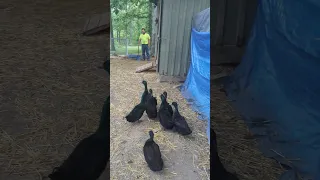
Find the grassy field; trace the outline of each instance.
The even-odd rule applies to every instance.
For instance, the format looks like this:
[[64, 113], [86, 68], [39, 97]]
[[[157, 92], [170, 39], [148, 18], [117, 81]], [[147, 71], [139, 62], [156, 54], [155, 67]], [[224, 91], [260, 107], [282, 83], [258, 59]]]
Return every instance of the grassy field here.
[[[141, 48], [139, 49], [139, 53], [138, 52], [138, 46], [128, 46], [128, 54], [136, 54], [141, 54]], [[116, 48], [116, 54], [121, 55], [126, 55], [126, 47], [124, 46], [119, 46], [117, 47]]]

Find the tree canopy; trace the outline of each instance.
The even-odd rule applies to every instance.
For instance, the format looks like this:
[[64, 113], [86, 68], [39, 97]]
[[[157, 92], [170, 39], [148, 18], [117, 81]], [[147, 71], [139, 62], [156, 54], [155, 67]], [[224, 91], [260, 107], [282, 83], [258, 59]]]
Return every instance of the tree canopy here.
[[130, 35], [130, 31], [134, 31], [133, 32], [132, 36], [137, 36], [140, 32], [141, 28], [145, 27], [144, 28], [151, 34], [151, 24], [149, 24], [150, 18], [152, 18], [151, 15], [150, 3], [149, 0], [111, 0], [111, 5], [112, 27], [113, 31], [123, 32], [122, 33], [122, 35], [126, 36], [128, 32], [128, 36]]

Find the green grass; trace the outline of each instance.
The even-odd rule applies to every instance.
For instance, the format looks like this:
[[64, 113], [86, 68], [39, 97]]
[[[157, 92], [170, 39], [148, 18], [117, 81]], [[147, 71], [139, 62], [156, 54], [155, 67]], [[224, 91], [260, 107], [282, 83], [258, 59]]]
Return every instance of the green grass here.
[[[126, 55], [126, 47], [124, 46], [120, 46], [122, 47], [116, 47], [116, 54], [121, 55]], [[128, 54], [138, 54], [138, 50], [138, 46], [128, 46]], [[140, 49], [139, 52], [140, 55], [141, 53], [141, 46], [139, 49]]]

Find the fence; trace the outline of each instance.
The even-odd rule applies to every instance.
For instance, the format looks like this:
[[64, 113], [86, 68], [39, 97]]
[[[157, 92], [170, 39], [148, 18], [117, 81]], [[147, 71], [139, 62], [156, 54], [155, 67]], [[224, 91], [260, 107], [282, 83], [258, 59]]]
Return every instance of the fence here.
[[[122, 55], [135, 54], [141, 54], [141, 48], [140, 46], [139, 49], [140, 52], [138, 53], [138, 42], [136, 39], [132, 39], [128, 38], [129, 39], [123, 38], [111, 38], [110, 41], [110, 52], [113, 54]], [[113, 47], [113, 42], [114, 44], [114, 50]]]
[[[110, 38], [110, 52], [111, 54], [122, 55], [134, 54], [138, 55], [139, 53], [141, 56], [141, 46], [138, 46], [138, 41], [137, 39], [129, 38], [128, 39], [124, 38]], [[151, 47], [149, 50], [150, 54], [151, 52]], [[113, 47], [113, 42], [114, 44], [114, 50]]]

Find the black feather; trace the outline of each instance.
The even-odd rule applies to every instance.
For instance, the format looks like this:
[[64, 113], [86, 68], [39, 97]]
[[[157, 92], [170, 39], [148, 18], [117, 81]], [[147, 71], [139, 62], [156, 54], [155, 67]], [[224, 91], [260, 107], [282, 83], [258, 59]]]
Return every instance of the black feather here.
[[160, 97], [162, 101], [158, 114], [159, 114], [159, 120], [161, 125], [166, 129], [172, 129], [174, 124], [173, 125], [172, 118], [172, 114], [169, 109], [170, 106], [171, 108], [172, 110], [172, 108], [166, 101], [166, 99], [164, 95], [162, 94], [161, 93]]
[[174, 128], [179, 134], [184, 135], [188, 135], [192, 133], [192, 131], [189, 127], [188, 124], [183, 116], [179, 113], [178, 106], [177, 102], [172, 102], [172, 106], [173, 105], [175, 110], [174, 111], [173, 115], [172, 120], [174, 124]]
[[125, 117], [128, 122], [135, 122], [139, 120], [142, 116], [145, 110], [146, 110], [146, 106], [142, 101], [140, 104], [136, 105], [130, 113]]
[[108, 97], [104, 104], [100, 121], [99, 127], [95, 133], [84, 139], [80, 142], [66, 160], [62, 164], [60, 167], [56, 167], [53, 171], [48, 177], [52, 180], [94, 180], [98, 179], [105, 169], [110, 156], [109, 147], [110, 136], [108, 127], [110, 116], [110, 97]]
[[154, 142], [154, 133], [151, 131], [149, 131], [150, 138], [146, 141], [144, 146], [143, 149], [145, 159], [149, 167], [152, 171], [161, 171], [163, 168], [163, 161], [161, 155], [160, 149], [158, 145]]
[[166, 101], [162, 103], [164, 104], [163, 105], [167, 106], [168, 110], [171, 114], [172, 116], [173, 114], [173, 110], [169, 103], [167, 102], [167, 92], [165, 91], [164, 90], [163, 94], [165, 98]]
[[147, 103], [147, 99], [148, 100], [150, 96], [147, 88], [147, 83], [144, 79], [142, 82], [142, 83], [144, 86], [144, 91], [141, 98], [143, 103]]
[[142, 95], [140, 103], [134, 107], [130, 113], [125, 117], [128, 122], [135, 122], [139, 120], [143, 115], [144, 111], [146, 111], [146, 104], [148, 96], [147, 83], [144, 79], [142, 82], [145, 88], [144, 89], [143, 95]]
[[155, 119], [157, 116], [157, 100], [153, 95], [152, 89], [149, 89], [149, 95], [147, 101], [146, 108], [146, 112], [147, 114], [150, 119]]
[[214, 130], [212, 129], [211, 128], [211, 133], [213, 136], [213, 146], [212, 158], [211, 164], [214, 164], [214, 168], [212, 168], [212, 174], [211, 172], [212, 179], [230, 180], [239, 180], [235, 175], [227, 171], [224, 167], [220, 160], [218, 153], [217, 145], [216, 134]]

